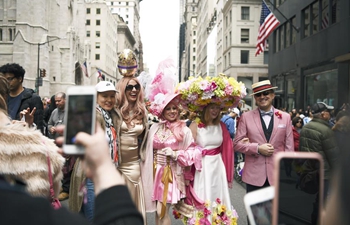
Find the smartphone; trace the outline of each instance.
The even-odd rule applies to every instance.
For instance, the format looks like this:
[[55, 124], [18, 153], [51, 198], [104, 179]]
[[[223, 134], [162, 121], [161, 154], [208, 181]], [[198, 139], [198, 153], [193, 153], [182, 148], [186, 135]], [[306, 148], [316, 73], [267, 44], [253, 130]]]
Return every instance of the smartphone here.
[[97, 94], [94, 86], [72, 86], [67, 89], [66, 94], [65, 114], [64, 119], [65, 129], [64, 134], [63, 153], [70, 155], [82, 155], [86, 152], [83, 146], [75, 144], [75, 137], [77, 133], [81, 132], [85, 132], [89, 134], [95, 134], [96, 106], [96, 98]]
[[321, 213], [323, 210], [323, 185], [324, 181], [323, 160], [322, 156], [318, 153], [312, 152], [280, 152], [275, 155], [274, 161], [275, 169], [274, 179], [275, 195], [273, 206], [273, 225], [288, 225], [286, 224], [301, 225], [320, 224]]
[[247, 193], [244, 197], [244, 202], [250, 225], [271, 225], [272, 223], [272, 218], [273, 202], [275, 191], [273, 186], [269, 186], [269, 187], [262, 188], [258, 190]]

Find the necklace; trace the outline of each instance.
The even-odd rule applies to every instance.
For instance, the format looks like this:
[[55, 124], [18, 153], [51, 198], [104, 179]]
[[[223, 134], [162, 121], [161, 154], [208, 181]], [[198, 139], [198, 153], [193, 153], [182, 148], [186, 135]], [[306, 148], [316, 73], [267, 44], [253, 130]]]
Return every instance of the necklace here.
[[163, 127], [163, 129], [158, 129], [157, 134], [157, 136], [160, 142], [161, 141], [163, 144], [172, 134], [172, 133], [170, 129], [165, 128], [165, 124]]

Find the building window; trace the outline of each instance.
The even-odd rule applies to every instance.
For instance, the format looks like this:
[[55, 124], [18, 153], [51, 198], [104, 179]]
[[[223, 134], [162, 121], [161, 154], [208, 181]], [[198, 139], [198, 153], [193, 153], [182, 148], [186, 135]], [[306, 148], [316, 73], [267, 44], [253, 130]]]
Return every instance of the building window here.
[[241, 29], [241, 43], [249, 43], [249, 29]]
[[196, 39], [193, 39], [193, 44], [196, 44]]
[[291, 43], [292, 45], [296, 43], [296, 29], [295, 31], [293, 27], [295, 27], [296, 25], [296, 17], [294, 17], [290, 20], [292, 21], [293, 28], [292, 26], [291, 29]]
[[269, 53], [270, 52], [265, 50], [264, 53], [263, 63], [266, 64], [268, 64], [269, 56], [268, 52]]
[[101, 14], [101, 9], [100, 8], [96, 8], [96, 14]]
[[100, 31], [96, 31], [96, 37], [100, 37]]
[[241, 50], [241, 64], [248, 64], [249, 62], [249, 50]]
[[249, 13], [250, 8], [248, 7], [241, 7], [241, 20], [249, 20], [250, 12]]
[[303, 24], [304, 28], [303, 31], [303, 37], [307, 37], [310, 36], [310, 31], [309, 33], [310, 25], [310, 8], [308, 7], [305, 9], [304, 9], [302, 13], [303, 17]]
[[230, 10], [230, 15], [229, 13], [230, 17], [230, 23], [232, 23], [232, 10]]
[[86, 25], [90, 25], [90, 19], [89, 19], [87, 20], [86, 21]]
[[322, 1], [322, 5], [321, 9], [322, 7], [321, 16], [322, 16], [321, 27], [319, 28], [323, 29], [327, 28], [329, 25], [329, 5], [328, 1]]
[[229, 43], [231, 47], [232, 41], [232, 32], [230, 30], [229, 35]]
[[193, 55], [193, 61], [197, 60], [196, 59], [195, 55], [194, 57]]
[[95, 54], [95, 60], [100, 60], [100, 54]]
[[314, 34], [318, 32], [319, 30], [319, 2], [315, 2], [311, 7], [312, 11], [312, 33], [310, 34]]
[[90, 31], [86, 31], [86, 37], [90, 37]]
[[193, 35], [196, 36], [196, 31], [193, 31]]
[[86, 14], [90, 14], [91, 13], [91, 9], [90, 8], [86, 8]]
[[305, 77], [306, 81], [306, 105], [312, 105], [316, 102], [323, 102], [331, 106], [338, 106], [338, 100], [337, 98], [338, 94], [338, 70], [329, 70], [324, 72], [318, 73], [313, 73]]
[[96, 25], [99, 26], [101, 22], [100, 20], [96, 20]]
[[2, 36], [3, 38], [3, 32], [1, 31], [3, 31], [0, 27], [0, 41], [4, 41], [3, 40]]
[[231, 66], [231, 56], [229, 51], [228, 56], [228, 66]]
[[196, 48], [193, 48], [193, 52], [196, 52]]
[[291, 40], [290, 42], [291, 38], [291, 31], [290, 33], [291, 29], [291, 25], [288, 21], [285, 25], [286, 34], [286, 38], [284, 39], [286, 39], [286, 43], [285, 44], [286, 48], [290, 46]]
[[275, 52], [279, 52], [280, 50], [280, 34], [279, 36], [280, 32], [280, 29], [279, 28], [274, 31], [276, 32], [273, 32], [273, 34], [275, 38]]
[[285, 48], [285, 24], [284, 24], [280, 26], [280, 47], [281, 45], [280, 50], [281, 50]]
[[332, 24], [333, 24], [339, 21], [339, 14], [340, 8], [338, 4], [339, 4], [339, 0], [332, 0], [331, 3], [332, 1], [331, 16], [332, 20]]
[[95, 44], [95, 48], [98, 49], [100, 49], [100, 42], [96, 42]]

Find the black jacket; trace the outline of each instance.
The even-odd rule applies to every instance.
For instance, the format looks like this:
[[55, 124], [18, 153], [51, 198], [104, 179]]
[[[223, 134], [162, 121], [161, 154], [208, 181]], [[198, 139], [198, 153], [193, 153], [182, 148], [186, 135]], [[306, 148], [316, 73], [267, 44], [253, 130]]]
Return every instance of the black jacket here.
[[40, 97], [32, 89], [28, 88], [24, 88], [22, 96], [21, 103], [19, 109], [16, 114], [16, 120], [20, 120], [20, 116], [19, 113], [23, 110], [28, 108], [29, 107], [31, 111], [34, 107], [36, 107], [36, 111], [34, 115], [34, 122], [36, 125], [38, 130], [43, 131], [43, 104]]
[[[89, 221], [79, 214], [72, 213], [67, 209], [63, 207], [57, 210], [53, 209], [48, 201], [44, 198], [32, 197], [20, 190], [6, 188], [6, 182], [0, 180], [0, 200], [1, 198], [0, 211], [1, 225], [20, 225], [24, 224], [47, 225], [85, 225], [89, 224]], [[143, 225], [143, 219], [141, 215], [137, 210], [131, 199], [130, 195], [126, 186], [115, 186], [101, 192], [96, 198], [95, 205], [95, 216], [93, 224], [100, 225], [122, 225], [126, 224]]]
[[331, 173], [337, 164], [338, 152], [338, 148], [336, 140], [334, 133], [329, 126], [328, 121], [323, 120], [319, 118], [313, 118], [310, 122], [304, 125], [300, 133], [299, 146], [299, 151], [310, 152], [316, 152], [322, 155], [324, 162], [324, 179], [330, 179]]

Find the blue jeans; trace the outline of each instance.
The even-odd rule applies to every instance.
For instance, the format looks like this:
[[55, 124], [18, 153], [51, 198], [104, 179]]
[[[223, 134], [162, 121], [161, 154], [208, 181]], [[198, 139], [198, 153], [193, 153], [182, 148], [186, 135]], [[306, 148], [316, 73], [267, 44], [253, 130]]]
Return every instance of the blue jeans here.
[[83, 197], [88, 199], [86, 203], [83, 202], [82, 209], [84, 215], [88, 220], [92, 222], [93, 221], [94, 213], [94, 205], [95, 197], [94, 190], [94, 186], [93, 181], [87, 178], [86, 181], [86, 189], [87, 191], [86, 196]]

